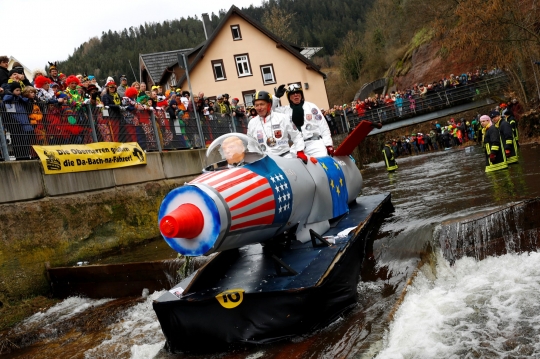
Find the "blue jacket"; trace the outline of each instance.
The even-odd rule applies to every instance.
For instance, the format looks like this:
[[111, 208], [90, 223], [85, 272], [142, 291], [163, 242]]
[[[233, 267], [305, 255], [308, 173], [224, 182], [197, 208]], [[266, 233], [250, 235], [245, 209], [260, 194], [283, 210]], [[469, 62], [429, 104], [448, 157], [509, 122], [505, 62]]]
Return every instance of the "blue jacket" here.
[[[28, 132], [33, 132], [33, 128], [29, 120], [28, 116], [29, 110], [28, 103], [28, 99], [20, 96], [16, 96], [11, 94], [8, 94], [3, 97], [4, 104], [8, 117], [12, 119], [11, 122], [17, 122], [22, 125], [23, 131]], [[15, 112], [10, 112], [10, 108], [13, 106], [15, 108]]]

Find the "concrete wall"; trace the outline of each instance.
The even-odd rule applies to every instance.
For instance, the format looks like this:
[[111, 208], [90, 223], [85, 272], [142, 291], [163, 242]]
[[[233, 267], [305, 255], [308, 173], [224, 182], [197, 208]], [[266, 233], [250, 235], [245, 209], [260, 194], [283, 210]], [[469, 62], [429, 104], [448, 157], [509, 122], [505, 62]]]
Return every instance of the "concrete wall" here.
[[45, 175], [41, 163], [37, 161], [17, 161], [0, 163], [0, 203], [7, 203], [41, 199], [42, 198], [60, 196], [84, 192], [88, 192], [112, 188], [119, 186], [190, 176], [200, 174], [205, 162], [205, 149], [157, 153], [147, 153], [147, 165], [139, 166], [133, 166], [109, 170], [79, 172], [50, 175]]
[[78, 261], [94, 259], [111, 250], [138, 244], [160, 235], [157, 221], [160, 204], [167, 193], [198, 176], [205, 162], [205, 149], [156, 153], [147, 153], [147, 165], [125, 167], [117, 169], [45, 175], [40, 161], [22, 161], [0, 162], [0, 303], [13, 303], [35, 295], [45, 294], [50, 290], [45, 274], [45, 262], [54, 267], [72, 265]]
[[0, 203], [4, 203], [37, 199], [41, 198], [45, 196], [45, 191], [42, 166], [38, 161], [17, 161], [15, 162], [0, 162]]

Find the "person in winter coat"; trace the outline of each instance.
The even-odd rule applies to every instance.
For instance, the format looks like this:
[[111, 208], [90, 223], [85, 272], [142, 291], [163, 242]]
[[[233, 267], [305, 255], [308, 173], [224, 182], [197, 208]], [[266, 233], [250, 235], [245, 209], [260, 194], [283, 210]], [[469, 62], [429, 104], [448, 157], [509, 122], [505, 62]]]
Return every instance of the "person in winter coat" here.
[[483, 144], [485, 149], [486, 159], [486, 163], [485, 172], [491, 172], [503, 169], [507, 169], [508, 167], [505, 156], [499, 131], [493, 124], [489, 116], [485, 115], [480, 117], [480, 122], [483, 128], [484, 134], [484, 140]]
[[114, 142], [121, 142], [121, 138], [120, 134], [121, 130], [121, 121], [122, 117], [121, 112], [121, 98], [117, 92], [116, 93], [117, 87], [115, 81], [109, 81], [106, 85], [106, 93], [102, 97], [102, 102], [104, 106], [108, 107], [109, 117], [108, 119], [110, 127], [112, 131], [111, 135]]
[[10, 133], [12, 147], [17, 160], [25, 160], [30, 159], [30, 152], [31, 138], [34, 130], [31, 124], [28, 116], [29, 112], [27, 104], [28, 104], [28, 99], [21, 96], [21, 85], [18, 81], [10, 83], [10, 93], [4, 96], [3, 100], [5, 108], [1, 111], [7, 114], [4, 119], [5, 130]]
[[444, 149], [447, 150], [451, 149], [451, 139], [452, 137], [447, 126], [444, 127], [441, 137], [443, 137], [442, 138]]
[[9, 72], [7, 68], [9, 63], [9, 58], [6, 56], [0, 56], [0, 86], [7, 82], [9, 78]]
[[50, 87], [51, 81], [50, 79], [44, 76], [37, 76], [34, 80], [35, 87], [37, 90], [37, 100], [48, 103], [57, 103], [58, 101], [52, 88]]
[[396, 108], [396, 114], [400, 117], [404, 116], [403, 115], [403, 99], [401, 95], [400, 93], [396, 94], [395, 102], [394, 104]]
[[[45, 127], [43, 123], [43, 113], [40, 107], [36, 100], [37, 98], [37, 91], [34, 87], [30, 86], [26, 86], [22, 93], [22, 97], [29, 99], [27, 105], [28, 116], [31, 124], [34, 130], [34, 135], [31, 139], [31, 145], [47, 145]], [[31, 156], [37, 156], [33, 150], [31, 152]]]
[[387, 141], [382, 151], [387, 169], [388, 172], [391, 172], [395, 171], [398, 167], [397, 163], [396, 163], [393, 149], [391, 147], [392, 142], [391, 141]]
[[499, 112], [493, 110], [490, 114], [492, 121], [499, 130], [505, 154], [506, 160], [508, 164], [518, 163], [517, 145], [516, 145], [513, 134], [511, 125], [507, 121], [503, 119]]

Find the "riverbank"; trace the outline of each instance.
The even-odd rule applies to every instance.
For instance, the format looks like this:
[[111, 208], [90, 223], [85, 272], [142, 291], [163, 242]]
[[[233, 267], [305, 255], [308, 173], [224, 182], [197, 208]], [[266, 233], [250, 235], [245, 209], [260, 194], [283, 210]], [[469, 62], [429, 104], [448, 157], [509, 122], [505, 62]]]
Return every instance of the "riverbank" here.
[[[413, 133], [423, 133], [428, 134], [433, 127], [432, 121], [404, 127], [373, 136], [369, 136], [358, 146], [358, 150], [352, 154], [361, 169], [368, 164], [383, 161], [382, 150], [387, 140], [409, 136]], [[530, 110], [524, 114], [518, 123], [519, 136], [520, 144], [526, 144], [540, 142], [540, 113], [535, 110]], [[442, 125], [446, 124], [451, 118], [458, 120], [463, 118], [469, 121], [478, 114], [485, 114], [490, 112], [492, 105], [488, 105], [483, 107], [450, 116], [440, 118], [436, 121]]]

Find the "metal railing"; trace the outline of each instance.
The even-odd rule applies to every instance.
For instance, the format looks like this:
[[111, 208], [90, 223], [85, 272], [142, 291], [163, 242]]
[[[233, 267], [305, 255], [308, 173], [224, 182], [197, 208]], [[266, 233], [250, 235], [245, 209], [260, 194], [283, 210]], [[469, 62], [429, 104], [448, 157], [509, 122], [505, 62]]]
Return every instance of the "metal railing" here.
[[124, 107], [114, 107], [92, 106], [87, 104], [76, 107], [65, 105], [40, 102], [29, 103], [21, 102], [8, 103], [0, 101], [0, 160], [15, 160], [38, 159], [31, 145], [50, 145], [83, 144], [98, 142], [137, 142], [146, 152], [179, 149], [201, 148], [205, 147], [218, 137], [226, 133], [235, 132], [247, 133], [247, 118], [224, 115], [199, 116], [201, 120], [200, 132], [194, 113], [186, 113], [181, 117], [173, 120], [168, 112], [161, 108], [146, 110], [129, 110]]
[[[501, 94], [503, 90], [509, 81], [506, 75], [499, 75], [472, 83], [464, 84], [453, 88], [440, 91], [429, 92], [423, 96], [415, 95], [410, 98], [404, 98], [401, 105], [393, 103], [377, 107], [366, 111], [362, 114], [358, 114], [353, 112], [346, 115], [346, 124], [350, 129], [355, 128], [361, 120], [368, 120], [374, 122], [381, 122], [383, 125], [424, 114], [470, 102], [493, 95]], [[345, 115], [340, 116], [344, 119]]]
[[[193, 113], [187, 113], [176, 119], [171, 119], [168, 112], [160, 108], [149, 110], [129, 110], [124, 107], [110, 107], [83, 105], [72, 107], [65, 105], [39, 102], [31, 103], [18, 102], [10, 103], [0, 101], [0, 160], [36, 159], [37, 155], [33, 150], [32, 145], [48, 145], [85, 144], [95, 142], [137, 142], [146, 152], [179, 149], [202, 148], [207, 146], [216, 138], [226, 133], [236, 132], [247, 133], [247, 118], [216, 114], [206, 116], [199, 114], [200, 128]], [[402, 105], [390, 104], [366, 111], [360, 115], [353, 113], [337, 114], [329, 121], [337, 133], [347, 133], [362, 120], [368, 120], [385, 124], [469, 102], [495, 94], [499, 94], [508, 82], [506, 75], [502, 75], [438, 92], [429, 93], [424, 96], [415, 96], [411, 99], [403, 99]]]

